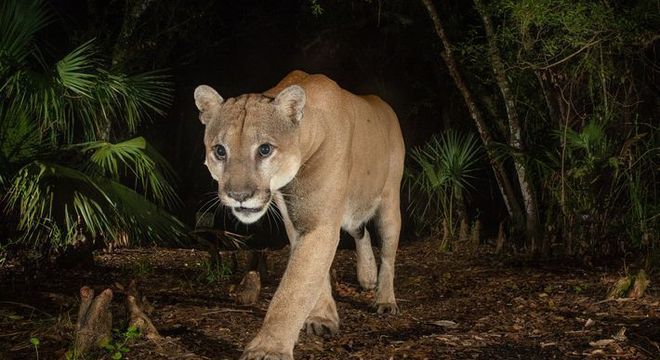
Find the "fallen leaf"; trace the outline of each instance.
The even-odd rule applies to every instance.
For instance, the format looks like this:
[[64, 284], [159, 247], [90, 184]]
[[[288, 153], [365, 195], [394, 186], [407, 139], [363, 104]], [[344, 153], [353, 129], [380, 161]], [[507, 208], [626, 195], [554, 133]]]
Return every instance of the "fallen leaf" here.
[[458, 327], [458, 324], [455, 322], [448, 320], [437, 320], [439, 321], [434, 321], [430, 323], [430, 324], [443, 327], [452, 329]]
[[601, 340], [593, 341], [588, 344], [591, 346], [600, 348], [605, 347], [616, 342], [615, 341], [614, 339], [603, 339]]
[[617, 341], [622, 342], [627, 340], [627, 337], [625, 336], [626, 328], [624, 327], [622, 327], [614, 337], [613, 335], [613, 339], [614, 339]]

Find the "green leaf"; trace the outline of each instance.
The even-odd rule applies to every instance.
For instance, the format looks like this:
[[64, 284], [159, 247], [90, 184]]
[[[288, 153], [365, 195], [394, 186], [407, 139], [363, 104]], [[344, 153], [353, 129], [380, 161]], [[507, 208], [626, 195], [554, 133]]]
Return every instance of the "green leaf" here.
[[35, 50], [34, 45], [34, 38], [35, 34], [46, 26], [51, 21], [52, 17], [51, 13], [46, 10], [43, 1], [37, 0], [12, 1], [8, 0], [0, 2], [0, 79], [4, 79], [5, 73], [14, 66], [20, 65], [26, 58], [30, 54]]
[[40, 341], [39, 339], [35, 337], [31, 337], [30, 339], [30, 343], [35, 347], [38, 347], [40, 345]]
[[83, 151], [91, 154], [87, 170], [92, 172], [96, 167], [103, 176], [116, 180], [123, 176], [129, 176], [141, 185], [141, 190], [153, 201], [161, 205], [172, 207], [178, 205], [180, 202], [170, 182], [176, 181], [174, 172], [164, 158], [154, 149], [149, 146], [144, 138], [138, 137], [123, 142], [114, 144], [107, 142], [99, 141], [83, 144]]
[[94, 74], [95, 63], [95, 59], [96, 54], [93, 48], [93, 40], [89, 40], [68, 54], [56, 64], [57, 78], [58, 83], [66, 90], [70, 91], [74, 95], [83, 96], [90, 99], [98, 77]]

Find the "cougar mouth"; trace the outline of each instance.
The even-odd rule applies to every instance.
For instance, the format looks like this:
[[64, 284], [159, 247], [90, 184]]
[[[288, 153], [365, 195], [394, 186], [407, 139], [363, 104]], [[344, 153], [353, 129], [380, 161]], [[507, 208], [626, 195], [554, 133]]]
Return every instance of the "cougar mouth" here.
[[240, 207], [235, 207], [234, 210], [240, 213], [246, 213], [250, 214], [251, 213], [258, 213], [262, 211], [264, 207], [263, 206], [261, 207], [253, 208], [238, 206]]
[[245, 206], [241, 205], [231, 208], [232, 212], [236, 217], [240, 221], [246, 224], [250, 224], [255, 222], [259, 220], [267, 211], [270, 205], [270, 201], [263, 204], [248, 204], [254, 207]]

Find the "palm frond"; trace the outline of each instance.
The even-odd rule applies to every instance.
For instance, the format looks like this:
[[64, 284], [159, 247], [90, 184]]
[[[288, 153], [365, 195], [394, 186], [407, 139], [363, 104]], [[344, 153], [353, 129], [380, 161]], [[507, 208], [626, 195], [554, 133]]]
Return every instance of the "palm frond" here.
[[137, 137], [126, 141], [115, 144], [103, 141], [91, 142], [79, 145], [83, 151], [90, 154], [89, 164], [85, 167], [89, 170], [94, 170], [90, 167], [98, 168], [101, 175], [118, 182], [122, 176], [128, 176], [139, 184], [142, 191], [152, 200], [161, 205], [172, 207], [180, 203], [171, 183], [175, 180], [174, 172], [164, 158], [141, 137]]
[[481, 149], [478, 141], [472, 136], [465, 136], [450, 130], [441, 136], [434, 136], [422, 147], [412, 149], [410, 157], [413, 164], [407, 168], [405, 181], [411, 195], [411, 210], [423, 227], [438, 227], [441, 217], [428, 221], [430, 214], [447, 216], [451, 218], [452, 206], [452, 201], [462, 197], [465, 191], [473, 188], [474, 173], [477, 169], [477, 164], [481, 156]]
[[121, 213], [123, 222], [121, 229], [132, 234], [134, 239], [139, 242], [143, 241], [160, 242], [177, 242], [188, 230], [186, 226], [174, 216], [157, 206], [143, 195], [128, 187], [118, 182], [105, 179], [98, 184], [105, 190], [107, 195], [115, 201], [118, 211]]
[[7, 104], [7, 105], [0, 103], [0, 186], [7, 185], [7, 181], [13, 177], [16, 171], [34, 158], [38, 154], [47, 150], [47, 146], [42, 142], [37, 128], [28, 116], [18, 107]]
[[111, 137], [133, 135], [140, 124], [155, 114], [162, 114], [171, 100], [171, 82], [161, 71], [132, 75], [112, 73], [105, 69], [91, 39], [54, 62], [34, 41], [35, 34], [47, 25], [51, 17], [42, 0], [7, 0], [0, 3], [0, 205], [15, 223], [11, 237], [17, 235], [26, 243], [60, 246], [69, 244], [81, 232], [98, 239], [111, 239], [118, 231], [132, 233], [137, 241], [177, 238], [183, 234], [185, 225], [160, 207], [177, 205], [180, 201], [172, 185], [177, 180], [174, 172], [162, 156], [141, 137], [117, 143], [108, 142]]
[[10, 69], [18, 67], [34, 50], [33, 38], [35, 34], [46, 26], [52, 18], [51, 14], [46, 8], [43, 1], [39, 0], [7, 0], [0, 3], [0, 79], [4, 79], [6, 74]]
[[151, 118], [152, 113], [162, 115], [165, 109], [170, 103], [172, 98], [171, 83], [168, 76], [159, 71], [150, 72], [129, 76], [122, 74], [115, 74], [105, 71], [100, 71], [100, 75], [96, 90], [96, 97], [98, 101], [101, 115], [106, 118], [117, 122], [117, 126], [126, 127], [131, 132], [135, 131], [142, 121]]
[[62, 86], [65, 91], [69, 91], [75, 96], [83, 96], [88, 98], [92, 98], [92, 91], [96, 81], [96, 74], [94, 73], [96, 62], [96, 53], [93, 47], [93, 40], [89, 40], [69, 53], [56, 64], [57, 82]]
[[480, 160], [480, 147], [478, 141], [472, 136], [463, 136], [458, 133], [451, 131], [440, 137], [434, 136], [425, 146], [411, 150], [411, 157], [416, 164], [422, 168], [421, 176], [427, 181], [429, 186], [438, 189], [448, 186], [462, 191], [472, 186], [469, 180], [473, 178], [473, 174], [476, 170], [475, 164]]
[[[66, 245], [74, 241], [73, 237], [81, 226], [92, 238], [111, 239], [120, 231], [130, 232], [136, 240], [155, 241], [176, 239], [186, 232], [185, 225], [142, 195], [120, 183], [104, 177], [93, 177], [78, 169], [40, 161], [35, 161], [22, 168], [13, 180], [9, 189], [5, 211], [16, 211], [20, 217], [18, 227], [23, 233], [24, 240], [33, 242], [54, 241], [55, 246]], [[54, 234], [59, 234], [57, 239], [53, 238]]]
[[86, 229], [94, 237], [104, 234], [108, 234], [114, 231], [112, 219], [117, 217], [112, 201], [96, 183], [96, 181], [79, 170], [56, 164], [39, 161], [35, 161], [22, 168], [12, 180], [7, 196], [6, 211], [16, 211], [19, 216], [18, 229], [34, 241], [48, 241], [40, 237], [46, 237], [53, 232], [55, 227], [61, 233], [72, 235], [78, 222], [84, 221]]

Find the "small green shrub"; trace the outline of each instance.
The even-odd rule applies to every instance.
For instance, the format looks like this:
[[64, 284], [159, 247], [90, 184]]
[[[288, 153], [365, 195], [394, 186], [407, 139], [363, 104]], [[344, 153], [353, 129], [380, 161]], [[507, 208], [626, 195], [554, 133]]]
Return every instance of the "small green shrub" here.
[[198, 278], [201, 281], [211, 284], [219, 282], [224, 280], [228, 280], [232, 274], [232, 267], [220, 259], [216, 260], [210, 258], [204, 260], [201, 264], [202, 270]]
[[31, 337], [29, 341], [30, 341], [31, 345], [34, 347], [36, 355], [36, 359], [39, 360], [39, 352], [40, 340], [36, 337]]
[[[439, 232], [442, 227], [447, 238], [454, 238], [460, 221], [459, 210], [462, 206], [467, 192], [474, 188], [473, 183], [481, 154], [481, 146], [475, 137], [470, 134], [466, 135], [453, 131], [449, 131], [440, 136], [435, 136], [421, 147], [412, 149], [410, 158], [412, 163], [406, 168], [405, 180], [411, 201], [410, 208], [418, 233], [426, 233]], [[446, 220], [446, 226], [442, 225]]]
[[109, 354], [111, 359], [116, 360], [122, 359], [126, 353], [128, 353], [130, 350], [128, 346], [130, 344], [141, 336], [140, 332], [138, 328], [134, 326], [129, 326], [125, 332], [122, 332], [118, 329], [113, 329], [113, 339], [107, 343], [102, 345], [102, 348]]

